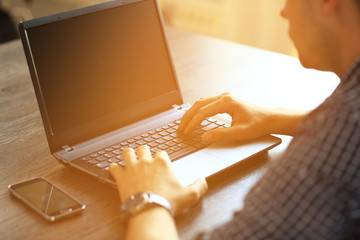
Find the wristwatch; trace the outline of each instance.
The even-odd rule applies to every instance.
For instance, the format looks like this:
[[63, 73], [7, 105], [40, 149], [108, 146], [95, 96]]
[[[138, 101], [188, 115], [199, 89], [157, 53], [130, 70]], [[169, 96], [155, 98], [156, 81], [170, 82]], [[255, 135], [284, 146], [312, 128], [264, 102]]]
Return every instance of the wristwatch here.
[[174, 212], [173, 208], [169, 202], [168, 200], [161, 196], [150, 192], [142, 192], [130, 196], [130, 198], [125, 201], [121, 206], [122, 216], [123, 219], [128, 219], [129, 217], [141, 212], [142, 211], [148, 207], [153, 205], [157, 205], [163, 207], [169, 211], [172, 216], [174, 216]]

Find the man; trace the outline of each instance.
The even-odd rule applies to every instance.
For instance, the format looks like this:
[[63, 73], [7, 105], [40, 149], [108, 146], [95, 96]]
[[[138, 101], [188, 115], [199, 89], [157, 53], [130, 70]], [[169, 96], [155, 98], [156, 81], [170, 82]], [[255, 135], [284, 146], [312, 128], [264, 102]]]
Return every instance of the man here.
[[[179, 128], [184, 134], [188, 134], [206, 117], [225, 111], [233, 116], [233, 122], [230, 128], [209, 131], [202, 136], [204, 141], [213, 142], [231, 139], [255, 138], [270, 133], [291, 134], [294, 138], [283, 157], [271, 165], [268, 170], [246, 197], [244, 208], [235, 214], [230, 222], [212, 232], [203, 234], [198, 238], [209, 239], [342, 239], [347, 238], [360, 239], [360, 74], [360, 0], [287, 0], [281, 15], [289, 21], [289, 33], [298, 51], [301, 62], [305, 67], [332, 71], [341, 78], [341, 83], [331, 96], [320, 107], [308, 114], [297, 114], [289, 112], [274, 112], [243, 102], [228, 94], [199, 100], [185, 115]], [[126, 170], [117, 165], [111, 165], [110, 171], [117, 181], [121, 201], [125, 202], [131, 195], [141, 192], [151, 192], [161, 196], [169, 202], [176, 213], [196, 203], [206, 191], [207, 187], [205, 180], [201, 178], [189, 187], [182, 186], [173, 174], [168, 156], [165, 152], [159, 152], [153, 159], [147, 146], [141, 146], [137, 150], [127, 149], [124, 153]], [[127, 239], [178, 239], [176, 228], [168, 205], [155, 205], [133, 215], [128, 220]]]

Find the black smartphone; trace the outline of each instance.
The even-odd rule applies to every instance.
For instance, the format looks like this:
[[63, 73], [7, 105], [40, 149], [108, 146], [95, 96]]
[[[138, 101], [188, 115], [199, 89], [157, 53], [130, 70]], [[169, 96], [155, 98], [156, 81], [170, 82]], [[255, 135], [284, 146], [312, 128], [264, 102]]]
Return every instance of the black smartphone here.
[[86, 206], [82, 204], [54, 185], [45, 179], [43, 178], [35, 178], [23, 182], [8, 186], [9, 191], [15, 196], [41, 215], [47, 220], [53, 222], [61, 218], [69, 216], [80, 212], [85, 209]]

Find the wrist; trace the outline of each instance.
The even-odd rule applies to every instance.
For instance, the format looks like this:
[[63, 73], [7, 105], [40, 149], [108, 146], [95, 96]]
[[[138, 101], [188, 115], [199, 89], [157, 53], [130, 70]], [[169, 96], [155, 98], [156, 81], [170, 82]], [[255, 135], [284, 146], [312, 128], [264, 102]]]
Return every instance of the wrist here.
[[137, 215], [143, 212], [155, 207], [158, 208], [162, 208], [168, 212], [171, 216], [174, 216], [174, 211], [172, 206], [168, 200], [161, 196], [150, 192], [139, 192], [141, 193], [134, 194], [129, 197], [121, 206], [122, 216], [123, 219], [127, 219], [135, 215]]
[[267, 124], [271, 133], [276, 134], [288, 135], [293, 136], [294, 133], [299, 123], [304, 117], [308, 112], [306, 111], [301, 111], [277, 108], [271, 113], [268, 116]]
[[126, 239], [158, 239], [158, 240], [178, 239], [175, 222], [174, 218], [171, 215], [165, 208], [155, 205], [151, 206], [138, 214], [132, 216], [128, 219], [127, 226], [127, 234]]

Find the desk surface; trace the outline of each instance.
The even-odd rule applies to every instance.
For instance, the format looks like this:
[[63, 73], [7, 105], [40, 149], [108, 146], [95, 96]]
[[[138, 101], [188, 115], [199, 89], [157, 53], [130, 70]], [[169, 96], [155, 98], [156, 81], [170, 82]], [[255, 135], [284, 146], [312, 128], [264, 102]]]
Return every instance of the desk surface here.
[[[117, 191], [111, 187], [98, 182], [96, 179], [69, 169], [59, 164], [50, 154], [21, 43], [17, 40], [0, 46], [0, 159], [1, 163], [0, 186], [0, 239], [121, 239], [124, 235], [124, 228], [119, 218], [119, 200]], [[183, 95], [186, 102], [192, 103], [200, 97], [218, 94], [225, 91], [230, 91], [240, 97], [263, 105], [302, 108], [313, 108], [332, 92], [339, 80], [332, 74], [303, 69], [295, 58], [290, 57], [220, 40], [188, 33], [172, 29], [167, 29], [168, 38]], [[215, 178], [209, 180], [210, 188], [203, 200], [189, 211], [176, 219], [180, 235], [184, 239], [190, 239], [199, 232], [210, 229], [230, 219], [233, 212], [241, 207], [244, 197], [266, 168], [267, 162], [283, 152], [287, 145], [289, 138], [283, 137], [284, 143], [270, 151], [269, 155], [260, 156], [238, 166]], [[12, 198], [8, 192], [7, 186], [36, 176], [45, 177], [87, 205], [87, 209], [80, 215], [55, 223], [47, 223], [38, 215], [18, 201]]]

